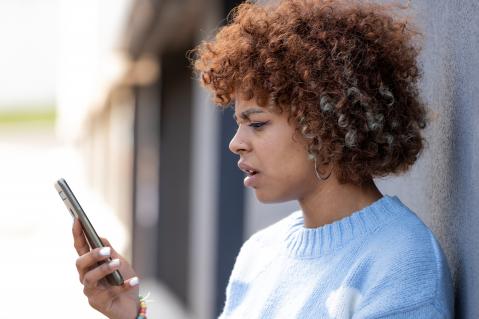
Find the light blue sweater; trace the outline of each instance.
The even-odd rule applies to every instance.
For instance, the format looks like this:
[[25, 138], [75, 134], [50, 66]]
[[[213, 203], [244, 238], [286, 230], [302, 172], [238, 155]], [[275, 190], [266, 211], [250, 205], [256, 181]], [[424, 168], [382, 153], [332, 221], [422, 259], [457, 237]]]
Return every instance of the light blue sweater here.
[[318, 228], [304, 228], [302, 211], [294, 212], [289, 216], [252, 236], [243, 246], [238, 256], [227, 287], [225, 307], [220, 319], [265, 319], [272, 318], [285, 319], [332, 318], [336, 319], [411, 318], [417, 319], [428, 318], [453, 318], [453, 292], [451, 276], [446, 259], [435, 237], [423, 222], [396, 197], [385, 196], [373, 204], [338, 221]]

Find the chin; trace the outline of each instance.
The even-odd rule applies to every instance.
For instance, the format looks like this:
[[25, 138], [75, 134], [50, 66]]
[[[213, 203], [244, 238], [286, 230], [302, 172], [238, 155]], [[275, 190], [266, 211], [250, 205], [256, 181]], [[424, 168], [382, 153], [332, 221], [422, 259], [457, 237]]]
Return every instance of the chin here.
[[271, 203], [279, 203], [289, 201], [296, 199], [292, 196], [288, 196], [284, 194], [278, 194], [270, 193], [262, 191], [255, 189], [255, 193], [256, 197], [261, 203], [266, 203], [264, 204]]

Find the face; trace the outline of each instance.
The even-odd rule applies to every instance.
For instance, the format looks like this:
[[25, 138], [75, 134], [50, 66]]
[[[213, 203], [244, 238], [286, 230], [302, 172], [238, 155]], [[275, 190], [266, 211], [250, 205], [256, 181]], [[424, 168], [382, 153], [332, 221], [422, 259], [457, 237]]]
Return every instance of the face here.
[[307, 145], [302, 137], [296, 134], [294, 126], [288, 122], [288, 115], [284, 113], [280, 114], [266, 108], [256, 106], [254, 99], [249, 101], [237, 100], [235, 106], [235, 118], [238, 124], [237, 132], [231, 141], [229, 147], [232, 152], [240, 156], [238, 165], [245, 173], [245, 186], [251, 187], [255, 190], [257, 198], [262, 202], [279, 202], [303, 198], [317, 186], [317, 180], [314, 173], [314, 162], [308, 159]]

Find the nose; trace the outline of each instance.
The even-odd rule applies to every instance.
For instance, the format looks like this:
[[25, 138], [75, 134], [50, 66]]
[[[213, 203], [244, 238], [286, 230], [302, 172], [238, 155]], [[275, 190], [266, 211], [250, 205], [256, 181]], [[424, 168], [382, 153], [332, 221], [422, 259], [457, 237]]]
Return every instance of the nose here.
[[229, 144], [229, 147], [230, 151], [240, 156], [242, 152], [248, 151], [250, 147], [249, 146], [244, 135], [243, 133], [242, 135], [240, 128], [238, 128], [235, 134], [231, 140]]

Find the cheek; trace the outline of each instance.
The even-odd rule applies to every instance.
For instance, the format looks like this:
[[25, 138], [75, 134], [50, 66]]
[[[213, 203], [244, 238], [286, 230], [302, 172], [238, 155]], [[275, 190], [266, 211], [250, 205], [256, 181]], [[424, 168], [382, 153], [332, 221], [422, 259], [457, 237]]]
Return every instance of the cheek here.
[[314, 185], [314, 165], [307, 159], [307, 155], [300, 152], [293, 157], [291, 153], [287, 154], [283, 154], [283, 156], [274, 158], [274, 163], [268, 166], [265, 186], [256, 189], [258, 200], [265, 202], [277, 202], [297, 199], [301, 197], [303, 193], [307, 192], [312, 185]]
[[284, 164], [281, 170], [283, 183], [291, 188], [300, 190], [303, 186], [307, 185], [310, 178], [314, 172], [312, 163], [306, 160], [296, 160], [292, 159], [289, 161], [285, 160], [286, 164], [285, 166]]
[[269, 163], [268, 167], [274, 168], [274, 172], [271, 172], [277, 177], [287, 181], [291, 179], [295, 180], [298, 179], [303, 179], [305, 175], [308, 175], [314, 166], [308, 158], [307, 147], [299, 142], [292, 140], [292, 136], [284, 136], [279, 140], [287, 141], [287, 143], [279, 143], [267, 145], [263, 145], [262, 152], [265, 160]]
[[295, 180], [300, 179], [304, 179], [310, 172], [313, 167], [312, 162], [308, 158], [307, 152], [305, 148], [301, 145], [296, 143], [292, 143], [289, 147], [285, 148], [282, 158], [280, 161], [280, 166], [283, 171], [286, 178]]
[[284, 122], [283, 125], [279, 125], [258, 140], [259, 143], [254, 145], [254, 152], [262, 166], [264, 171], [264, 178], [255, 190], [258, 199], [263, 202], [277, 202], [297, 199], [312, 186], [311, 177], [314, 177], [314, 166], [308, 158], [307, 146], [301, 143], [299, 138], [293, 139], [294, 129]]

